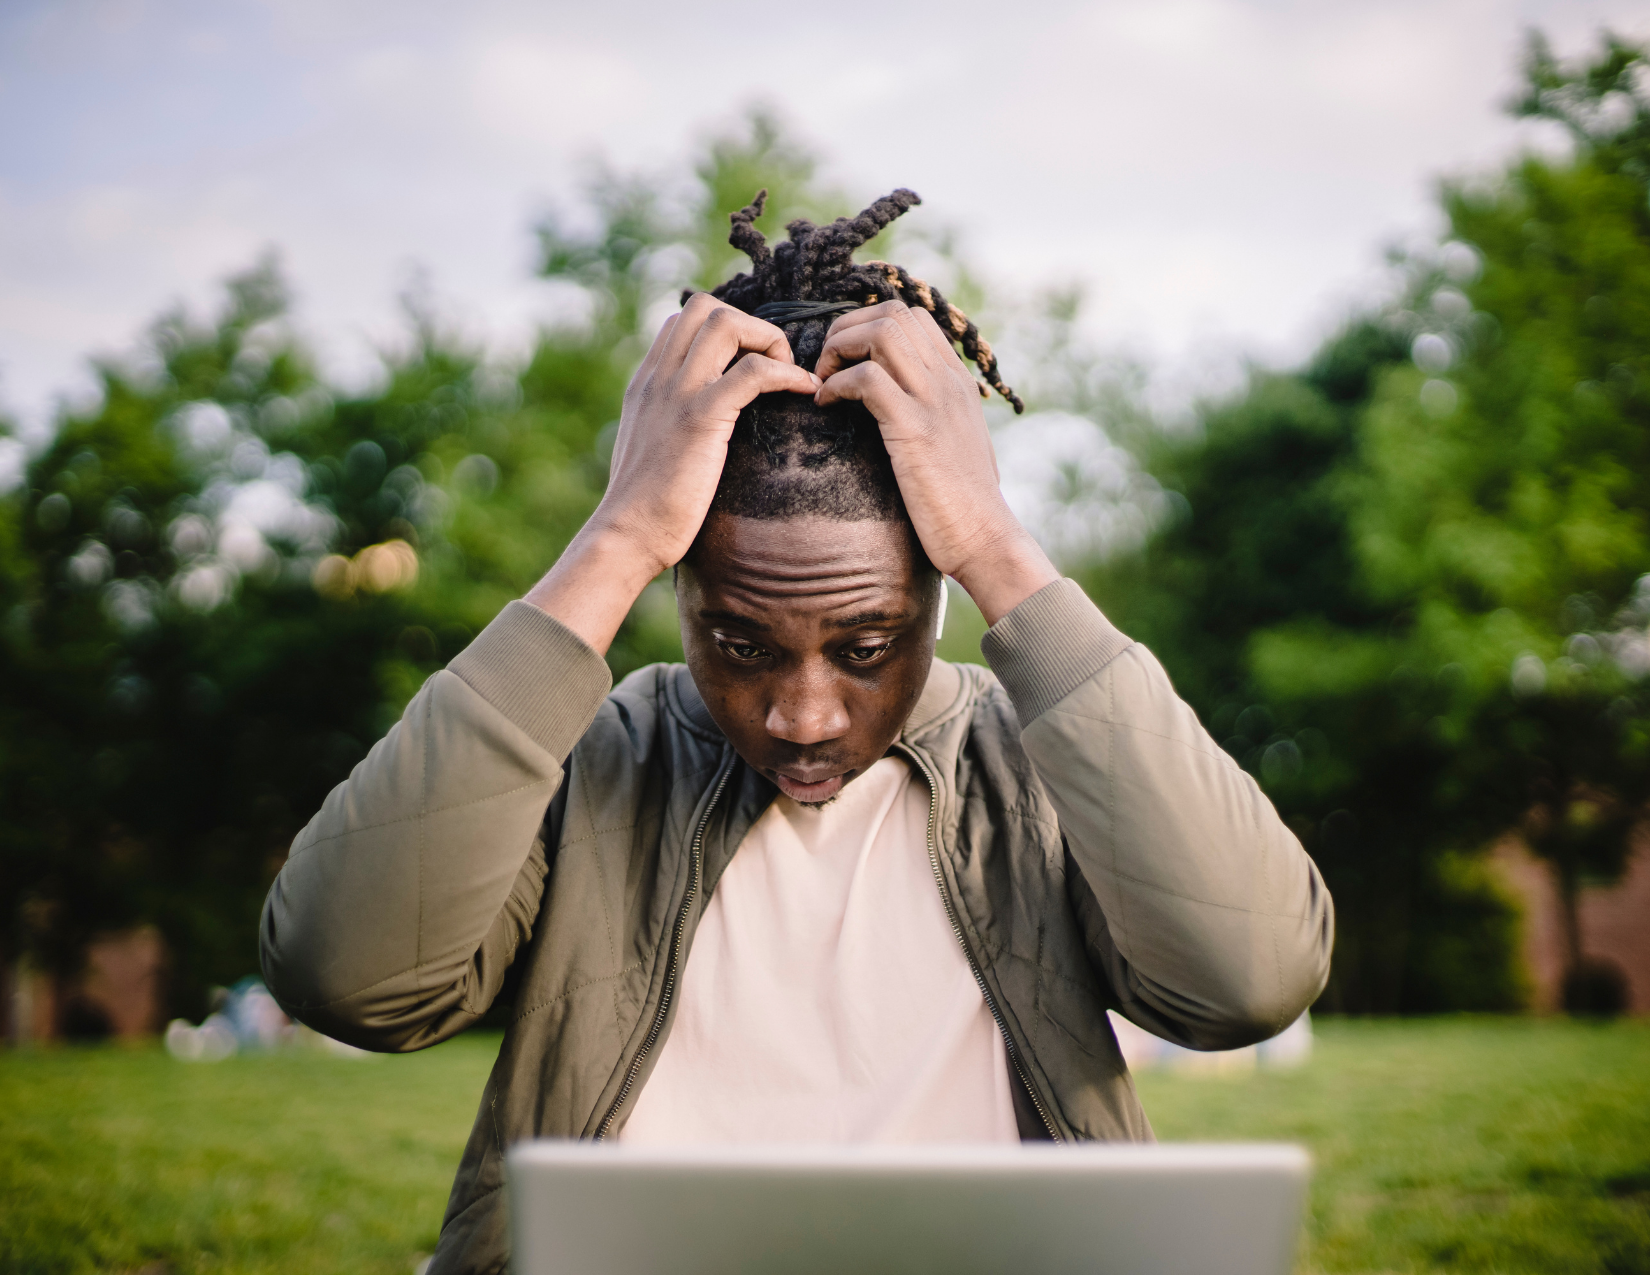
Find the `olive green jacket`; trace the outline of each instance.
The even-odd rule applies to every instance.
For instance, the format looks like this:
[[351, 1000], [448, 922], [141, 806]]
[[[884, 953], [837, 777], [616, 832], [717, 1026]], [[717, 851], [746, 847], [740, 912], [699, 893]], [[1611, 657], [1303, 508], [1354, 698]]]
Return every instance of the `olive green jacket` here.
[[[715, 726], [683, 666], [650, 666], [612, 690], [605, 662], [562, 625], [525, 603], [512, 603], [447, 669], [431, 676], [401, 718], [298, 836], [262, 914], [261, 959], [270, 990], [292, 1015], [328, 1035], [372, 1050], [413, 1051], [463, 1031], [507, 991], [512, 1016], [453, 1189], [431, 1274], [503, 1271], [508, 1261], [503, 1155], [514, 1141], [533, 1136], [601, 1138], [620, 1130], [670, 1028], [674, 992], [707, 897], [776, 789], [741, 760]], [[1315, 867], [1254, 783], [1208, 736], [1153, 657], [1114, 629], [1070, 580], [1045, 587], [996, 624], [981, 643], [992, 669], [939, 663], [895, 747], [924, 774], [932, 793], [929, 851], [937, 886], [1005, 1040], [1024, 1137], [1145, 1141], [1152, 1136], [1104, 1011], [1111, 1007], [1159, 1036], [1199, 1049], [1229, 1048], [1274, 1035], [1308, 1007], [1328, 977], [1332, 905]]]

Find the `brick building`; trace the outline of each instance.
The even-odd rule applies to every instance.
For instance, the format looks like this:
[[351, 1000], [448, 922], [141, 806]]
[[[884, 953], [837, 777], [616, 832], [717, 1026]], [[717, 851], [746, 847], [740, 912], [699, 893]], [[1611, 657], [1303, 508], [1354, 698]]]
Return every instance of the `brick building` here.
[[130, 1039], [157, 1033], [163, 1026], [166, 949], [159, 931], [149, 925], [100, 937], [88, 947], [83, 973], [72, 979], [59, 979], [24, 966], [7, 967], [0, 993], [0, 1009], [6, 1042], [16, 1044], [81, 1035]]
[[[1582, 956], [1614, 965], [1625, 979], [1627, 1012], [1637, 1015], [1650, 1014], [1650, 829], [1642, 823], [1634, 834], [1634, 847], [1623, 879], [1613, 886], [1583, 886], [1577, 903]], [[1523, 955], [1532, 990], [1531, 1009], [1548, 1013], [1560, 1011], [1565, 958], [1561, 901], [1552, 868], [1530, 854], [1518, 836], [1508, 836], [1492, 852], [1492, 862], [1524, 912]]]

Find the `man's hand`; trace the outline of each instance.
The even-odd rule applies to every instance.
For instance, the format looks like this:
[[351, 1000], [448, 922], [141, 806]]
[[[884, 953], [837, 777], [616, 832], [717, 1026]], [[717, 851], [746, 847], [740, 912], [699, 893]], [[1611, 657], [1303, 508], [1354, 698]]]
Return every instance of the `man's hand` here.
[[903, 497], [925, 551], [938, 569], [958, 580], [992, 624], [1040, 588], [1060, 577], [1044, 553], [1010, 510], [1001, 493], [995, 459], [976, 381], [929, 313], [894, 300], [844, 315], [833, 322], [816, 369], [823, 383], [815, 397], [821, 405], [845, 399], [862, 401], [879, 423]]
[[683, 311], [667, 320], [626, 391], [607, 489], [599, 507], [550, 571], [525, 598], [566, 625], [598, 651], [604, 654], [633, 602], [647, 583], [686, 554], [706, 516], [725, 462], [729, 438], [740, 411], [761, 393], [780, 391], [813, 393], [821, 381], [796, 366], [781, 330], [701, 293], [691, 298]]

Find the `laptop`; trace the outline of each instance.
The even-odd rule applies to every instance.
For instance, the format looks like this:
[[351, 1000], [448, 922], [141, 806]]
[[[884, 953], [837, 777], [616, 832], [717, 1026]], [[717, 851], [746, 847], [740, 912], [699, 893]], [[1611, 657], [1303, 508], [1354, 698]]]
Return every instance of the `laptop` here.
[[741, 1147], [666, 1148], [564, 1141], [519, 1143], [507, 1158], [515, 1275], [983, 1275], [1287, 1275], [1293, 1264], [1309, 1172], [1307, 1152], [1289, 1145], [1109, 1145]]

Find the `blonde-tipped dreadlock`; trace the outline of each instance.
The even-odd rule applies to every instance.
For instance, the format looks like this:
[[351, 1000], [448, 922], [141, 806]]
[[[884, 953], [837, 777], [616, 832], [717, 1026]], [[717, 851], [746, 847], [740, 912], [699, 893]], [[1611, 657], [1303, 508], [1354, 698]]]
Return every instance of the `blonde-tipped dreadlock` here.
[[821, 227], [801, 218], [788, 224], [788, 240], [771, 249], [753, 223], [763, 210], [768, 192], [762, 189], [750, 205], [732, 214], [729, 242], [749, 256], [753, 266], [715, 289], [712, 295], [740, 309], [772, 320], [786, 332], [798, 365], [812, 370], [821, 352], [829, 325], [837, 313], [895, 298], [932, 313], [940, 328], [977, 367], [983, 395], [992, 387], [1020, 413], [1024, 403], [1002, 381], [994, 353], [973, 322], [936, 289], [896, 265], [880, 261], [854, 263], [852, 253], [921, 200], [913, 191], [899, 188], [852, 218], [842, 218]]

